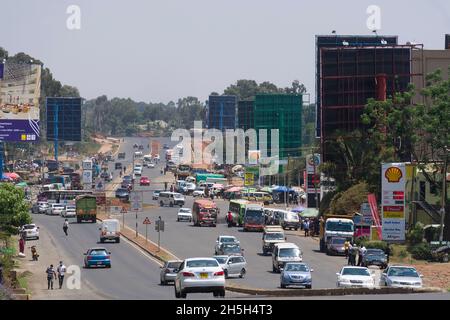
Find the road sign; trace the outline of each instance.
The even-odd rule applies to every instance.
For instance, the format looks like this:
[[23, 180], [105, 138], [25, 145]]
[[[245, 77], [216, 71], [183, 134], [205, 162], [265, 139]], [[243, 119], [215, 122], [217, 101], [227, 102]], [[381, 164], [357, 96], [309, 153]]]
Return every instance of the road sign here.
[[143, 222], [143, 224], [151, 224], [151, 222], [147, 216]]
[[143, 193], [142, 191], [132, 191], [134, 192], [130, 192], [130, 200], [133, 211], [139, 211], [142, 209]]
[[96, 178], [95, 190], [96, 189], [98, 191], [104, 191], [105, 187], [105, 185], [104, 181], [100, 178]]
[[127, 209], [124, 207], [122, 207], [121, 213], [127, 213]]
[[162, 220], [157, 220], [155, 224], [155, 230], [158, 231], [164, 231], [164, 221]]
[[244, 176], [245, 177], [244, 180], [244, 185], [247, 186], [253, 186], [254, 184], [254, 174], [252, 173], [248, 173], [246, 172]]

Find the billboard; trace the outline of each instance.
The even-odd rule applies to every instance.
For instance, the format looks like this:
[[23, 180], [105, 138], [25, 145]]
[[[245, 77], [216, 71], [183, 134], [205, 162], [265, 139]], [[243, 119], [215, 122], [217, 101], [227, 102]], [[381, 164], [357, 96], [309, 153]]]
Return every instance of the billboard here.
[[260, 151], [258, 150], [249, 150], [248, 153], [248, 164], [251, 165], [257, 165], [259, 163], [260, 155]]
[[445, 49], [450, 49], [450, 34], [446, 34], [445, 39]]
[[405, 241], [405, 198], [406, 176], [406, 167], [405, 163], [384, 163], [382, 166], [382, 233], [382, 239], [386, 241]]
[[[82, 98], [52, 97], [48, 97], [46, 101], [47, 131], [47, 140], [52, 141], [56, 140], [63, 141], [81, 141], [81, 110]], [[57, 138], [56, 134], [55, 130], [57, 130]]]
[[40, 96], [41, 72], [41, 66], [36, 64], [26, 64], [10, 63], [0, 64], [0, 141], [20, 142], [35, 142], [39, 140], [40, 132], [39, 124], [40, 116], [39, 100]]

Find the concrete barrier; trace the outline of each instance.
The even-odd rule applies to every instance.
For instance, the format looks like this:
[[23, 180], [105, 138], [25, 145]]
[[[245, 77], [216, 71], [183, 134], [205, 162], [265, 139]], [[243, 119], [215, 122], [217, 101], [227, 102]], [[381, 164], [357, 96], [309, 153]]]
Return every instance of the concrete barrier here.
[[396, 288], [384, 287], [371, 289], [365, 288], [340, 288], [318, 289], [261, 289], [238, 286], [231, 284], [226, 285], [226, 290], [241, 293], [252, 295], [285, 297], [300, 296], [333, 296], [352, 295], [395, 294], [429, 293], [432, 292], [445, 292], [445, 290], [438, 288]]

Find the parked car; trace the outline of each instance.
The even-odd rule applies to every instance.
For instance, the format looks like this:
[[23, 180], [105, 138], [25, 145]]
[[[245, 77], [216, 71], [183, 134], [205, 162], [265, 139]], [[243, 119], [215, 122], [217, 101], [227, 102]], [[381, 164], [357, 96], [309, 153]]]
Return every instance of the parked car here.
[[345, 249], [344, 245], [346, 241], [346, 239], [341, 237], [330, 237], [327, 243], [326, 250], [326, 254], [329, 255], [345, 255]]
[[215, 248], [215, 254], [217, 255], [219, 251], [221, 245], [225, 243], [227, 244], [231, 244], [235, 243], [239, 244], [240, 243], [236, 237], [234, 236], [233, 236], [222, 235], [217, 237]]
[[107, 268], [111, 268], [111, 252], [104, 248], [89, 248], [86, 253], [84, 253], [85, 257], [84, 258], [84, 266], [85, 268], [96, 267], [102, 266]]
[[280, 284], [281, 288], [285, 288], [289, 286], [302, 286], [308, 289], [312, 289], [312, 275], [313, 269], [304, 263], [290, 262], [286, 263], [280, 277]]
[[20, 227], [19, 232], [24, 234], [26, 240], [33, 239], [39, 239], [39, 227], [38, 227], [34, 224], [27, 224]]
[[129, 193], [128, 189], [122, 188], [118, 188], [115, 193], [115, 197], [128, 202], [129, 200]]
[[192, 222], [193, 216], [192, 218], [192, 213], [191, 209], [187, 208], [180, 208], [177, 215], [177, 222], [184, 221]]
[[450, 249], [450, 245], [446, 245], [440, 247], [435, 250], [432, 251], [432, 258], [434, 261], [441, 262], [449, 262]]
[[65, 218], [72, 218], [76, 217], [76, 206], [74, 205], [69, 205], [65, 207], [64, 210], [61, 211], [61, 216]]
[[380, 284], [389, 287], [393, 287], [416, 288], [421, 288], [423, 285], [422, 279], [423, 275], [419, 274], [414, 267], [406, 266], [390, 266], [382, 272], [380, 279]]
[[375, 284], [375, 281], [368, 268], [364, 267], [348, 266], [344, 266], [339, 273], [336, 273], [337, 277], [337, 287], [348, 287], [369, 288], [374, 288]]
[[224, 297], [225, 295], [225, 280], [224, 271], [220, 266], [217, 260], [213, 258], [190, 258], [183, 261], [176, 276], [174, 285], [175, 297], [178, 298], [186, 298], [187, 293], [196, 292], [212, 292], [215, 297], [219, 296]]
[[160, 190], [155, 190], [152, 195], [152, 200], [158, 200], [160, 192], [163, 192]]
[[140, 179], [140, 186], [150, 186], [150, 179], [146, 176], [142, 176]]
[[160, 281], [161, 285], [165, 285], [170, 281], [174, 281], [176, 277], [179, 268], [180, 268], [182, 261], [178, 260], [170, 260], [165, 262], [163, 266], [161, 268], [160, 277]]
[[237, 276], [240, 278], [244, 277], [247, 271], [247, 264], [245, 258], [242, 256], [238, 256], [218, 255], [212, 257], [217, 260], [224, 271], [225, 277], [226, 278]]
[[388, 264], [387, 260], [387, 256], [382, 249], [367, 249], [363, 257], [362, 261], [362, 265], [366, 267], [373, 265], [379, 266], [382, 270], [383, 269], [387, 268]]
[[218, 255], [243, 255], [243, 248], [242, 250], [239, 243], [222, 243], [219, 247], [216, 253]]

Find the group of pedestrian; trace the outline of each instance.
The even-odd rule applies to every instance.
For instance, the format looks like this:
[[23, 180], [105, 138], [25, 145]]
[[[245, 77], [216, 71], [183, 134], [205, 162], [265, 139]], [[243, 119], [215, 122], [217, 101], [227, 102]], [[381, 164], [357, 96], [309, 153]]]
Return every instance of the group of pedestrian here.
[[58, 279], [59, 289], [62, 289], [65, 274], [67, 269], [65, 265], [64, 265], [62, 261], [60, 261], [58, 267], [57, 265], [56, 271], [52, 263], [46, 270], [48, 287], [48, 290], [53, 290], [54, 288], [54, 279], [55, 281], [57, 277]]
[[344, 244], [345, 255], [348, 260], [348, 265], [355, 266], [362, 266], [363, 264], [363, 259], [365, 254], [367, 250], [364, 245], [357, 246], [356, 244], [352, 244], [350, 241], [346, 240]]

